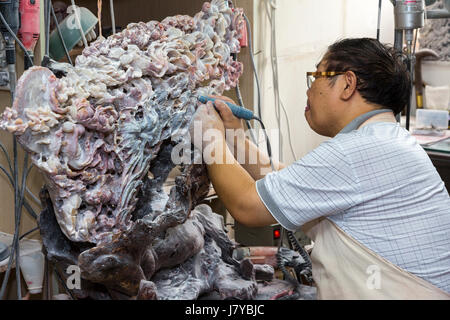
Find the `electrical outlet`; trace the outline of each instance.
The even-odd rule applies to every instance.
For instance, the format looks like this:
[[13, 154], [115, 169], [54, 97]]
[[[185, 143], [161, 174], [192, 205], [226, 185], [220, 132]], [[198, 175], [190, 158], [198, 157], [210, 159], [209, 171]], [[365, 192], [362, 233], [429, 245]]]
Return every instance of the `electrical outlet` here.
[[10, 90], [9, 83], [9, 74], [6, 61], [6, 56], [5, 45], [3, 37], [0, 37], [0, 90], [5, 90], [9, 91]]

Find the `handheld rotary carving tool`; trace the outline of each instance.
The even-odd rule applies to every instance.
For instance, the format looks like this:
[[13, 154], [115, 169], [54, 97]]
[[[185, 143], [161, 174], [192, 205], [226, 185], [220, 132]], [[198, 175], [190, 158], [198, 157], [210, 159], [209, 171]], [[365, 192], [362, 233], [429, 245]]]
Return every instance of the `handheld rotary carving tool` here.
[[[222, 101], [229, 106], [234, 116], [235, 116], [240, 119], [249, 120], [258, 119], [251, 110], [245, 108], [225, 101]], [[215, 103], [216, 99], [211, 97], [199, 96], [198, 99], [200, 102], [205, 104], [209, 101], [213, 102], [213, 104]]]

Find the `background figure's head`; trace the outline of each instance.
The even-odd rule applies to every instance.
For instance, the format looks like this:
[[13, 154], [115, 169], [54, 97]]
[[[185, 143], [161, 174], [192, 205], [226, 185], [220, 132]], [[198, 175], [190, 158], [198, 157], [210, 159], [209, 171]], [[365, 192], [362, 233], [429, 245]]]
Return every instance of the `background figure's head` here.
[[323, 59], [326, 61], [327, 69], [339, 72], [351, 70], [357, 75], [357, 84], [356, 89], [367, 102], [373, 104], [392, 110], [394, 114], [398, 114], [405, 108], [411, 93], [410, 75], [405, 63], [403, 61], [404, 55], [398, 52], [391, 46], [381, 44], [378, 40], [369, 38], [343, 39], [329, 46], [328, 50]]
[[319, 76], [311, 83], [308, 92], [308, 103], [305, 113], [306, 119], [313, 130], [322, 135], [333, 137], [338, 133], [352, 120], [359, 115], [377, 109], [391, 109], [394, 114], [398, 114], [404, 109], [411, 94], [410, 75], [404, 62], [402, 53], [398, 53], [394, 48], [381, 44], [377, 39], [363, 38], [340, 40], [329, 46], [327, 51], [321, 61], [317, 66], [317, 72], [336, 72], [335, 75]]

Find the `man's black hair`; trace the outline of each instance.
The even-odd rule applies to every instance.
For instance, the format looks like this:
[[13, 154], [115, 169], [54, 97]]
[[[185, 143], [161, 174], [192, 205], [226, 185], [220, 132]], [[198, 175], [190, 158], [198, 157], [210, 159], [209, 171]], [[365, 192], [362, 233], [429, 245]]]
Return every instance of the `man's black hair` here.
[[328, 50], [323, 59], [326, 64], [326, 70], [339, 72], [344, 71], [353, 71], [356, 75], [358, 80], [356, 88], [364, 99], [368, 102], [393, 110], [394, 114], [399, 114], [405, 107], [411, 94], [410, 74], [404, 62], [404, 55], [398, 52], [391, 46], [381, 44], [378, 40], [369, 38], [357, 38], [353, 39], [343, 39], [329, 46]]

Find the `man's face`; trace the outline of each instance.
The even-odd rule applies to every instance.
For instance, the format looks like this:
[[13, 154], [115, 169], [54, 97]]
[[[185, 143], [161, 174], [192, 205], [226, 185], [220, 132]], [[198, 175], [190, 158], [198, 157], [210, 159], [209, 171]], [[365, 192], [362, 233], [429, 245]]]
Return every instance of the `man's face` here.
[[[305, 109], [305, 117], [312, 130], [321, 135], [331, 137], [335, 135], [335, 130], [333, 130], [337, 116], [339, 116], [338, 108], [339, 98], [339, 93], [336, 86], [332, 86], [331, 78], [319, 77], [313, 82], [310, 89], [307, 90], [307, 105]], [[334, 70], [327, 70], [326, 62], [323, 61], [318, 65], [317, 70], [319, 72], [332, 71]]]

